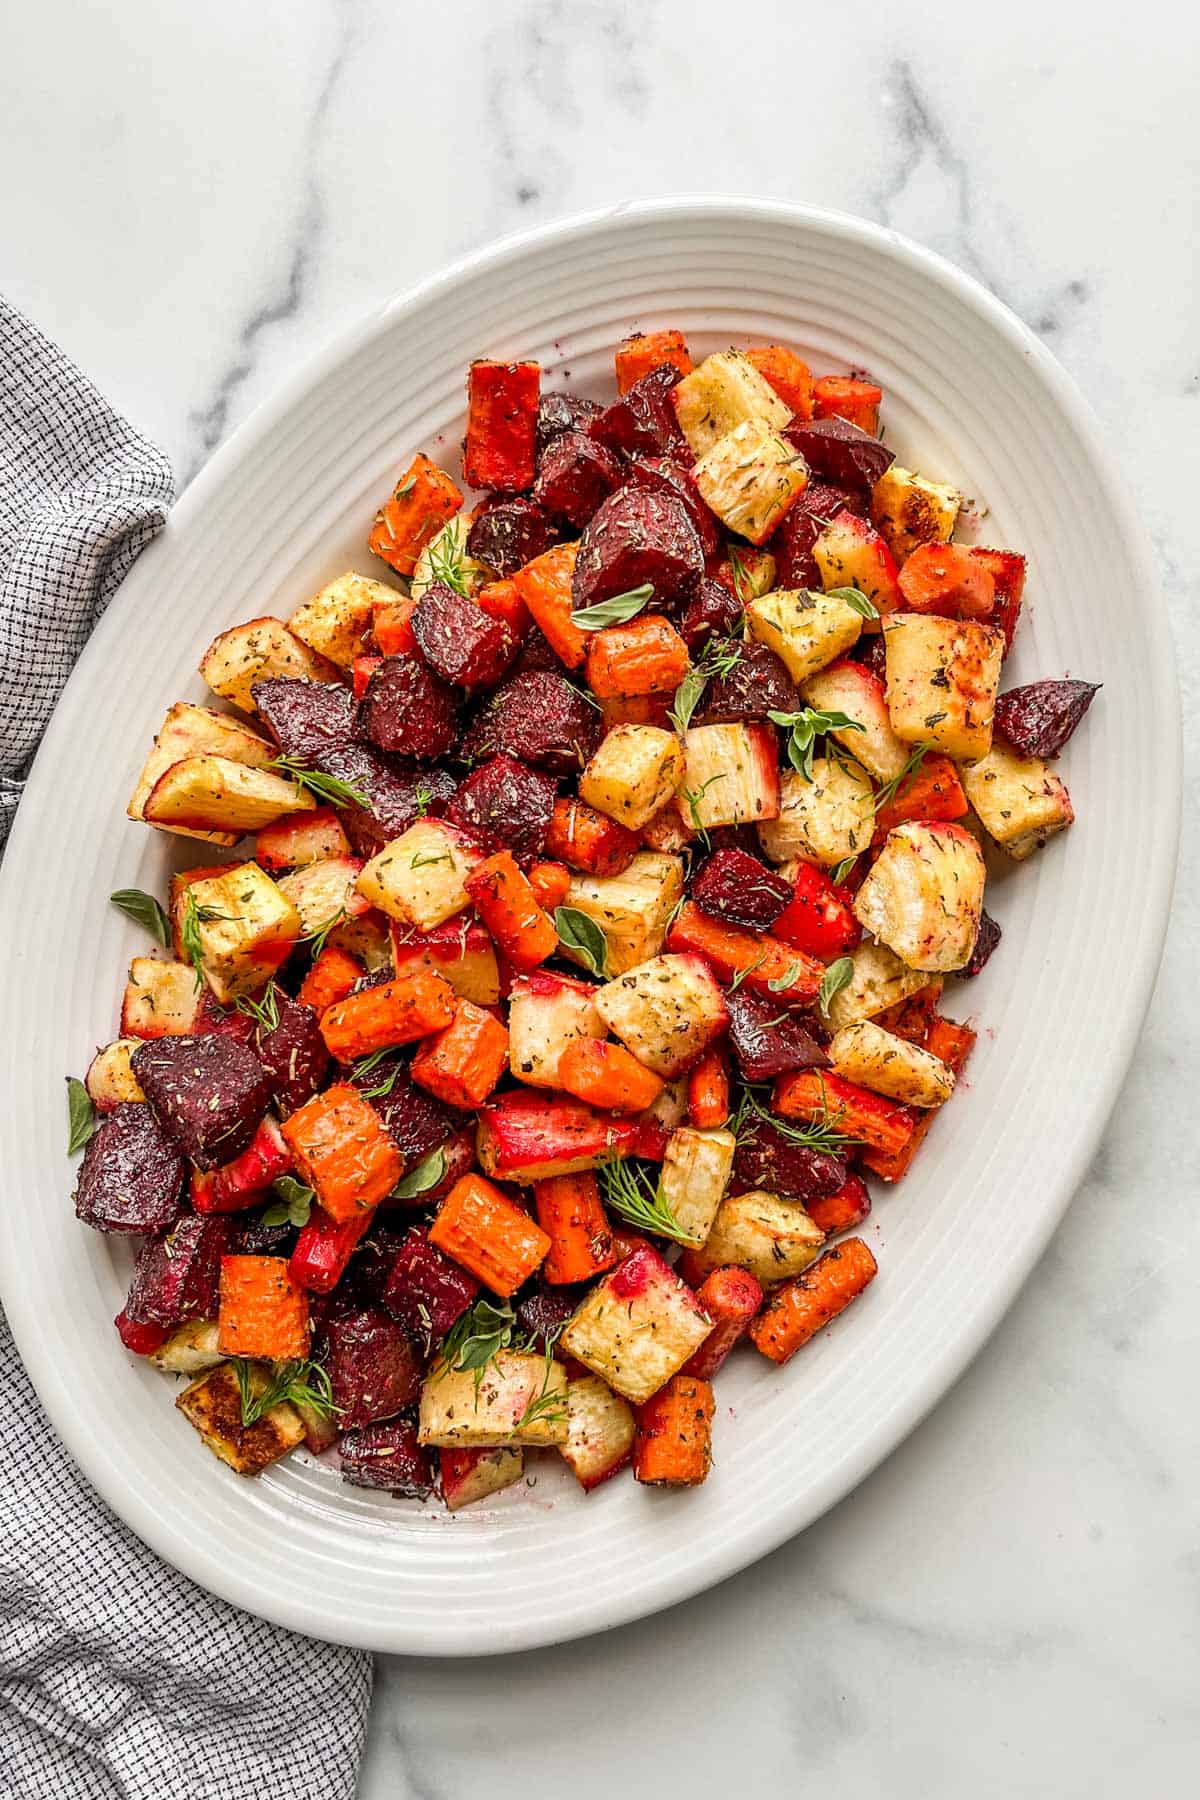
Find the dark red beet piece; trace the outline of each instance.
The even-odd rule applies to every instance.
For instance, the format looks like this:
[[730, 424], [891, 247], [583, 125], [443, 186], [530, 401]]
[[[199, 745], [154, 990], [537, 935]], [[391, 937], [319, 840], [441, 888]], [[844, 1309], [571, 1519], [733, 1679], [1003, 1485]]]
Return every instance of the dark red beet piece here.
[[546, 448], [541, 457], [534, 493], [539, 504], [548, 512], [580, 529], [587, 523], [607, 496], [621, 484], [621, 466], [613, 452], [581, 430], [572, 430], [557, 436]]
[[167, 1328], [152, 1323], [130, 1320], [123, 1310], [114, 1318], [114, 1324], [124, 1346], [133, 1353], [144, 1356], [151, 1355], [161, 1347], [170, 1334]]
[[[227, 1254], [289, 1256], [296, 1240], [297, 1229], [288, 1223], [269, 1225], [264, 1223], [262, 1213], [231, 1218], [228, 1222], [230, 1234]], [[263, 1197], [273, 1203], [275, 1196], [269, 1195]]]
[[648, 583], [653, 587], [655, 607], [691, 596], [704, 573], [704, 557], [699, 538], [682, 500], [627, 487], [610, 496], [591, 519], [580, 539], [573, 580], [573, 605], [577, 611]]
[[[404, 1157], [407, 1165], [412, 1165], [443, 1145], [461, 1129], [461, 1115], [413, 1082], [405, 1065], [386, 1063], [364, 1074], [351, 1074], [348, 1080], [365, 1094]], [[386, 1080], [388, 1084], [386, 1092], [373, 1094], [372, 1089], [383, 1086]]]
[[679, 500], [684, 506], [700, 540], [706, 563], [718, 554], [721, 546], [721, 531], [717, 519], [699, 493], [688, 465], [670, 457], [635, 457], [628, 467], [626, 481], [629, 486]]
[[1100, 685], [1078, 680], [1044, 680], [1013, 689], [998, 697], [995, 708], [995, 728], [1020, 755], [1029, 757], [1054, 758], [1061, 752], [1084, 717]]
[[229, 1222], [223, 1217], [186, 1214], [163, 1236], [147, 1241], [138, 1256], [124, 1310], [128, 1319], [152, 1322], [171, 1329], [195, 1319], [216, 1318], [219, 1304], [220, 1258], [229, 1250]]
[[699, 650], [713, 637], [729, 636], [739, 628], [743, 615], [743, 605], [722, 582], [705, 577], [685, 605], [677, 627], [689, 650]]
[[473, 1302], [480, 1289], [480, 1282], [429, 1242], [424, 1228], [410, 1228], [396, 1251], [379, 1295], [384, 1306], [428, 1353]]
[[734, 1178], [744, 1189], [760, 1189], [777, 1195], [802, 1201], [834, 1194], [844, 1185], [847, 1165], [841, 1157], [823, 1153], [793, 1141], [781, 1130], [764, 1119], [753, 1117], [742, 1128], [734, 1161]]
[[[486, 614], [474, 600], [462, 595], [445, 583], [435, 582], [425, 591], [411, 615], [411, 626], [421, 652], [431, 669], [449, 683], [469, 687], [492, 687], [503, 678], [518, 652], [519, 640], [509, 624]], [[379, 671], [375, 672], [367, 689], [368, 697]], [[397, 744], [381, 748], [405, 748]]]
[[77, 1218], [99, 1231], [120, 1233], [157, 1233], [166, 1229], [176, 1217], [185, 1172], [183, 1159], [149, 1105], [141, 1103], [120, 1104], [103, 1119], [86, 1146], [74, 1198]]
[[823, 528], [820, 522], [811, 512], [801, 510], [798, 505], [791, 507], [767, 546], [776, 559], [776, 586], [782, 589], [821, 589], [823, 585], [819, 568], [812, 553], [813, 547]]
[[983, 910], [974, 945], [968, 963], [957, 973], [964, 978], [973, 977], [981, 972], [1000, 942], [1002, 935], [1000, 924]]
[[551, 442], [564, 432], [585, 426], [600, 413], [601, 409], [597, 403], [583, 397], [561, 392], [542, 395], [539, 404], [536, 428], [537, 449], [540, 456]]
[[464, 828], [490, 853], [508, 849], [519, 862], [527, 862], [540, 854], [557, 795], [557, 783], [551, 776], [533, 769], [509, 755], [501, 754], [480, 765], [465, 778], [448, 805], [446, 817]]
[[838, 486], [870, 490], [893, 462], [896, 456], [878, 440], [849, 422], [837, 417], [804, 421], [794, 420], [785, 429], [785, 436], [803, 453], [812, 474]]
[[356, 854], [369, 858], [406, 830], [422, 812], [439, 817], [456, 785], [453, 775], [445, 769], [392, 760], [369, 744], [353, 744], [321, 753], [312, 760], [321, 771], [351, 785], [369, 801], [365, 809], [354, 801], [339, 808], [339, 817]]
[[411, 1419], [398, 1418], [343, 1433], [338, 1446], [343, 1479], [352, 1485], [373, 1489], [383, 1489], [404, 1497], [425, 1498], [434, 1490], [433, 1473], [428, 1456], [418, 1441], [417, 1425]]
[[709, 842], [711, 850], [736, 849], [759, 860], [761, 849], [755, 828], [749, 825], [711, 828], [708, 833]]
[[132, 1055], [133, 1072], [167, 1132], [185, 1155], [201, 1169], [211, 1169], [229, 1162], [247, 1148], [270, 1103], [273, 1083], [261, 1063], [247, 1046], [225, 1035], [167, 1037], [143, 1042]]
[[329, 1374], [339, 1424], [347, 1430], [393, 1416], [417, 1397], [421, 1380], [420, 1360], [408, 1336], [392, 1316], [379, 1307], [365, 1307], [347, 1311], [335, 1306], [326, 1318], [317, 1357]]
[[639, 454], [652, 456], [674, 454], [686, 463], [693, 461], [690, 449], [679, 425], [671, 392], [681, 377], [679, 371], [667, 363], [648, 372], [624, 394], [591, 420], [587, 428], [590, 434], [611, 450], [630, 456]]
[[521, 652], [513, 671], [514, 675], [538, 671], [552, 670], [561, 673], [562, 663], [543, 633], [535, 624], [530, 628], [522, 642]]
[[765, 720], [770, 711], [790, 712], [799, 710], [801, 703], [796, 686], [780, 658], [765, 645], [746, 643], [741, 649], [739, 660], [728, 673], [713, 677], [705, 691], [699, 723], [733, 723]]
[[467, 552], [503, 577], [508, 577], [557, 542], [560, 534], [553, 521], [538, 503], [526, 497], [517, 496], [489, 501], [477, 510], [467, 538]]
[[767, 932], [792, 900], [792, 884], [778, 873], [770, 869], [755, 856], [735, 848], [716, 850], [706, 861], [693, 882], [691, 898], [705, 913], [746, 929]]
[[601, 727], [600, 713], [560, 672], [550, 670], [525, 672], [510, 679], [481, 710], [463, 738], [461, 754], [469, 761], [505, 754], [554, 774], [572, 775], [584, 767], [599, 742]]
[[551, 1287], [540, 1283], [518, 1302], [516, 1309], [518, 1325], [522, 1333], [526, 1335], [532, 1350], [545, 1351], [548, 1332], [553, 1338], [573, 1315], [580, 1303], [581, 1291], [577, 1288]]
[[829, 1059], [799, 1014], [789, 1013], [770, 997], [754, 994], [742, 987], [725, 995], [729, 1018], [729, 1040], [743, 1080], [750, 1082], [769, 1081], [780, 1075], [794, 1071], [829, 1066]]
[[210, 991], [206, 990], [201, 997], [200, 1005], [194, 1028], [194, 1035], [216, 1034], [231, 1037], [252, 1047], [257, 1026], [252, 1017], [235, 1009], [225, 1010], [216, 1001]]
[[349, 743], [354, 735], [354, 702], [351, 690], [336, 683], [317, 682], [285, 677], [276, 677], [252, 684], [252, 694], [260, 715], [285, 754], [307, 760], [324, 750]]
[[[380, 750], [422, 760], [440, 758], [452, 750], [457, 734], [456, 700], [452, 690], [426, 662], [414, 655], [402, 654], [385, 657], [372, 672], [358, 708], [357, 733]], [[492, 624], [473, 602], [467, 601], [481, 621]]]
[[318, 1016], [313, 1009], [292, 998], [276, 986], [273, 993], [279, 1023], [271, 1030], [257, 1029], [254, 1047], [255, 1053], [271, 1080], [274, 1097], [284, 1112], [293, 1112], [319, 1090], [329, 1064], [329, 1055], [320, 1032]]

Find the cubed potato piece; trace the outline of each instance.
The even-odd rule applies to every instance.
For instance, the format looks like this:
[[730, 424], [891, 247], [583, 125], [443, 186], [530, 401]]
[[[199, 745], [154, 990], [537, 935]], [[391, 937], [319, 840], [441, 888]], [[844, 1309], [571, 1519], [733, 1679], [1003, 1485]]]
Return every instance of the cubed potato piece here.
[[383, 914], [372, 907], [360, 916], [347, 918], [331, 931], [326, 942], [344, 950], [362, 962], [369, 974], [393, 966], [389, 933], [390, 923]]
[[673, 1131], [668, 1142], [660, 1173], [660, 1189], [669, 1207], [693, 1244], [700, 1244], [707, 1238], [729, 1182], [736, 1146], [735, 1135], [724, 1129], [700, 1129], [682, 1127]]
[[861, 664], [841, 660], [806, 680], [800, 695], [806, 706], [826, 712], [840, 712], [863, 729], [837, 728], [828, 734], [859, 762], [878, 783], [890, 783], [904, 772], [911, 754], [911, 747], [900, 740], [892, 730], [883, 683]]
[[252, 693], [254, 683], [278, 676], [317, 681], [338, 680], [339, 672], [335, 665], [313, 652], [278, 619], [265, 616], [237, 626], [216, 637], [200, 663], [200, 673], [211, 690], [249, 714], [256, 711]]
[[713, 444], [694, 466], [693, 477], [703, 499], [729, 530], [757, 545], [765, 541], [807, 485], [808, 471], [803, 456], [763, 419], [753, 418], [738, 425]]
[[647, 1246], [635, 1250], [590, 1290], [560, 1336], [560, 1349], [601, 1377], [613, 1390], [635, 1405], [643, 1404], [681, 1368], [712, 1329], [712, 1322], [695, 1297], [654, 1250]]
[[390, 843], [364, 866], [358, 877], [358, 891], [374, 906], [392, 918], [428, 932], [471, 905], [464, 881], [482, 858], [482, 852], [451, 827], [434, 819], [421, 819]]
[[697, 1274], [730, 1265], [745, 1268], [766, 1288], [800, 1273], [816, 1259], [825, 1236], [801, 1206], [759, 1189], [726, 1198], [721, 1204], [707, 1240], [695, 1256]]
[[801, 589], [778, 589], [749, 603], [744, 613], [751, 637], [772, 649], [784, 663], [795, 682], [805, 681], [854, 645], [862, 633], [863, 617], [843, 596]]
[[287, 622], [288, 629], [313, 651], [343, 669], [350, 669], [356, 658], [365, 652], [372, 628], [375, 607], [393, 603], [402, 597], [397, 589], [351, 571], [339, 577], [294, 612]]
[[132, 1069], [131, 1058], [141, 1039], [132, 1036], [119, 1038], [96, 1052], [86, 1072], [84, 1086], [97, 1111], [110, 1112], [120, 1104], [144, 1102], [145, 1095]]
[[960, 825], [908, 822], [893, 829], [855, 897], [854, 912], [864, 929], [913, 969], [943, 973], [962, 968], [969, 961], [979, 929], [986, 875], [983, 856], [976, 838]]
[[893, 555], [901, 562], [923, 543], [951, 541], [963, 497], [952, 485], [936, 483], [894, 462], [874, 486], [870, 510], [874, 522]]
[[777, 740], [773, 729], [766, 725], [730, 723], [692, 727], [686, 732], [684, 776], [676, 804], [683, 823], [696, 831], [773, 819], [778, 816], [780, 795]]
[[122, 1039], [144, 1040], [165, 1036], [192, 1034], [201, 1012], [202, 992], [192, 967], [184, 962], [147, 956], [134, 958], [131, 963], [122, 1001], [120, 1025]]
[[1073, 822], [1074, 812], [1069, 793], [1061, 779], [1041, 758], [1020, 758], [1004, 741], [996, 740], [987, 756], [962, 768], [960, 774], [967, 797], [989, 837], [1012, 858], [1021, 861]]
[[902, 605], [896, 562], [882, 536], [867, 522], [851, 511], [843, 508], [833, 516], [813, 545], [812, 554], [825, 589], [854, 588], [867, 597], [881, 614], [893, 612]]
[[524, 1451], [518, 1447], [496, 1447], [476, 1450], [444, 1450], [439, 1458], [442, 1496], [448, 1510], [454, 1512], [487, 1498], [516, 1484], [524, 1476]]
[[194, 1320], [179, 1327], [148, 1359], [158, 1368], [166, 1373], [193, 1375], [215, 1366], [226, 1359], [219, 1348], [219, 1328], [216, 1320]]
[[755, 420], [778, 433], [791, 421], [791, 411], [742, 352], [732, 349], [712, 354], [674, 387], [673, 395], [678, 421], [694, 455], [701, 458], [721, 439], [742, 424]]
[[708, 965], [698, 956], [663, 954], [632, 969], [601, 987], [595, 994], [595, 1008], [608, 1027], [641, 1063], [668, 1080], [686, 1070], [726, 1027], [727, 1013], [722, 993]]
[[267, 769], [255, 768], [218, 756], [204, 755], [187, 758], [165, 770], [144, 802], [144, 819], [149, 823], [228, 833], [233, 841], [245, 833], [254, 832], [291, 813], [315, 809], [313, 797], [293, 781]]
[[350, 843], [334, 809], [321, 805], [315, 811], [289, 815], [257, 833], [255, 847], [255, 860], [269, 872], [295, 869], [328, 859], [350, 854]]
[[227, 1005], [243, 995], [255, 993], [276, 972], [302, 934], [300, 915], [280, 887], [253, 862], [234, 865], [222, 875], [195, 881], [190, 888], [204, 977], [218, 1001]]
[[368, 902], [355, 888], [363, 866], [362, 860], [351, 856], [328, 858], [294, 870], [278, 878], [277, 886], [296, 909], [301, 919], [301, 935], [306, 938], [321, 930], [341, 914], [347, 917], [359, 916], [368, 912]]
[[419, 555], [411, 577], [410, 594], [414, 602], [419, 601], [435, 580], [443, 580], [458, 591], [474, 597], [485, 584], [496, 578], [494, 570], [467, 553], [466, 543], [475, 514], [455, 513]]
[[719, 566], [718, 579], [729, 585], [743, 605], [768, 592], [775, 586], [777, 567], [775, 556], [764, 549], [737, 544], [729, 546], [729, 553]]
[[538, 1354], [503, 1350], [488, 1363], [477, 1386], [476, 1371], [451, 1369], [436, 1362], [423, 1382], [419, 1406], [419, 1441], [424, 1445], [447, 1447], [554, 1446], [566, 1442], [568, 1421], [567, 1374], [562, 1364]]
[[419, 968], [427, 969], [447, 981], [459, 997], [485, 1007], [495, 1005], [500, 997], [499, 969], [494, 943], [485, 928], [465, 915], [460, 915], [441, 929], [427, 935], [394, 923], [391, 927], [392, 962], [397, 974], [411, 974]]
[[585, 802], [632, 831], [639, 829], [676, 794], [684, 773], [684, 751], [676, 734], [653, 726], [623, 724], [608, 731], [579, 780], [579, 795]]
[[588, 915], [603, 931], [608, 948], [607, 965], [610, 975], [615, 977], [656, 955], [664, 942], [671, 919], [683, 895], [683, 863], [678, 855], [649, 851], [637, 853], [622, 874], [607, 877], [573, 873], [564, 905]]
[[885, 621], [886, 698], [893, 731], [906, 743], [927, 743], [956, 760], [975, 761], [987, 755], [991, 746], [994, 710], [1004, 649], [1004, 633], [995, 627], [923, 614], [895, 613]]
[[842, 1078], [913, 1107], [930, 1108], [943, 1104], [953, 1091], [954, 1075], [943, 1061], [929, 1052], [866, 1019], [840, 1029], [827, 1047], [833, 1071]]
[[851, 954], [853, 972], [850, 980], [834, 997], [824, 1016], [830, 1028], [836, 1031], [859, 1020], [872, 1018], [906, 999], [928, 984], [928, 974], [909, 967], [884, 945], [865, 938]]
[[874, 830], [874, 791], [867, 773], [856, 763], [841, 762], [826, 756], [815, 756], [812, 765], [812, 781], [806, 780], [801, 771], [785, 770], [780, 779], [780, 811], [777, 819], [759, 824], [759, 838], [768, 857], [778, 864], [798, 859], [830, 868], [868, 848]]
[[566, 1443], [559, 1446], [559, 1452], [585, 1490], [590, 1490], [625, 1466], [630, 1459], [636, 1430], [636, 1418], [627, 1401], [615, 1393], [598, 1376], [588, 1375], [570, 1381], [568, 1389], [568, 1433]]
[[[231, 1363], [225, 1362], [203, 1374], [179, 1395], [175, 1403], [215, 1455], [242, 1476], [254, 1476], [295, 1448], [304, 1439], [304, 1424], [298, 1412], [284, 1401], [274, 1407], [252, 1426], [242, 1425], [240, 1389], [237, 1372]], [[263, 1364], [247, 1364], [251, 1393], [256, 1397], [266, 1390], [271, 1374]]]
[[594, 1003], [598, 989], [583, 982], [547, 971], [537, 970], [514, 979], [509, 996], [508, 1030], [510, 1071], [518, 1081], [537, 1087], [556, 1088], [559, 1059], [568, 1044], [580, 1038], [603, 1039], [608, 1030]]
[[[173, 765], [193, 756], [214, 755], [252, 767], [264, 767], [278, 756], [277, 747], [241, 721], [206, 708], [179, 701], [168, 710], [126, 809], [128, 818], [143, 821], [145, 802], [161, 776]], [[194, 830], [182, 825], [159, 824], [158, 828], [181, 835], [228, 846], [236, 842], [238, 834], [225, 831]]]

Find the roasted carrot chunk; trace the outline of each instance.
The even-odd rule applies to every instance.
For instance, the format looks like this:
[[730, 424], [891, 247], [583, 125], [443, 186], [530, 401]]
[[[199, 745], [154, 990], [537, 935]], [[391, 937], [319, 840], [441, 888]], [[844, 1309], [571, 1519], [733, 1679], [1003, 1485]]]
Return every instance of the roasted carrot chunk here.
[[362, 965], [346, 951], [335, 945], [326, 944], [315, 959], [298, 992], [299, 1000], [320, 1014], [350, 993], [364, 973]]
[[536, 424], [540, 393], [540, 365], [535, 362], [505, 363], [480, 358], [471, 364], [468, 377], [468, 419], [463, 451], [463, 470], [468, 483], [474, 487], [518, 492], [532, 485], [536, 460]]
[[935, 978], [925, 987], [875, 1017], [874, 1022], [883, 1029], [919, 1047], [924, 1047], [927, 1037], [936, 1014], [936, 1008], [941, 996], [943, 984], [939, 978]]
[[963, 817], [968, 810], [968, 802], [955, 766], [948, 756], [930, 752], [896, 791], [892, 798], [880, 806], [876, 814], [872, 842], [879, 845], [898, 824], [910, 821], [928, 823], [953, 821]]
[[573, 620], [573, 579], [577, 545], [571, 543], [556, 546], [529, 562], [512, 577], [519, 597], [560, 660], [570, 669], [583, 665], [587, 648], [587, 635]]
[[421, 453], [417, 453], [389, 499], [378, 515], [368, 540], [369, 549], [402, 575], [411, 576], [421, 551], [462, 506], [463, 494], [451, 478]]
[[650, 724], [663, 729], [670, 728], [671, 697], [666, 694], [643, 694], [639, 695], [609, 695], [600, 701], [601, 718], [606, 732], [621, 724]]
[[550, 855], [577, 870], [601, 876], [618, 875], [627, 868], [641, 847], [638, 836], [579, 799], [567, 797], [556, 801], [545, 838], [545, 847]]
[[706, 1479], [711, 1463], [711, 1425], [715, 1404], [709, 1381], [692, 1375], [678, 1374], [639, 1409], [633, 1456], [634, 1477], [643, 1484], [679, 1488], [699, 1485]]
[[501, 1296], [508, 1297], [529, 1278], [544, 1260], [551, 1247], [550, 1237], [495, 1185], [478, 1174], [470, 1174], [457, 1181], [446, 1196], [429, 1233], [429, 1241]]
[[730, 1109], [730, 1090], [728, 1060], [722, 1048], [714, 1047], [705, 1052], [688, 1076], [687, 1103], [689, 1124], [698, 1129], [718, 1128], [726, 1123]]
[[[893, 1151], [868, 1149], [862, 1153], [862, 1162], [873, 1174], [890, 1183], [897, 1181], [907, 1172], [921, 1143], [931, 1127], [940, 1108], [922, 1111], [916, 1120], [913, 1132], [903, 1146]], [[954, 1021], [935, 1016], [930, 1026], [922, 1047], [940, 1059], [957, 1076], [964, 1066], [976, 1040], [976, 1033]]]
[[755, 1276], [745, 1269], [729, 1266], [710, 1270], [697, 1290], [697, 1299], [714, 1322], [714, 1328], [685, 1365], [682, 1373], [710, 1381], [725, 1361], [737, 1342], [742, 1338], [763, 1301], [763, 1289]]
[[872, 1149], [899, 1150], [906, 1144], [915, 1126], [915, 1117], [911, 1109], [826, 1071], [801, 1071], [780, 1077], [774, 1088], [772, 1108], [783, 1117], [815, 1121], [829, 1120], [838, 1132]]
[[586, 671], [589, 684], [598, 698], [673, 694], [686, 675], [690, 666], [687, 645], [667, 619], [655, 614], [643, 615], [626, 623], [605, 628], [593, 634], [587, 650]]
[[476, 866], [466, 879], [465, 886], [481, 919], [501, 952], [515, 971], [525, 972], [545, 962], [559, 947], [554, 921], [541, 909], [532, 886], [509, 851], [502, 851], [487, 858]]
[[511, 579], [502, 579], [484, 585], [476, 597], [477, 603], [485, 614], [508, 625], [518, 637], [524, 637], [530, 626], [530, 616], [515, 582]]
[[451, 1024], [424, 1043], [412, 1060], [410, 1071], [413, 1081], [449, 1104], [463, 1109], [478, 1107], [492, 1093], [508, 1063], [508, 1030], [492, 1013], [470, 1001], [459, 999]]
[[877, 1270], [876, 1258], [862, 1238], [852, 1238], [828, 1250], [799, 1275], [777, 1288], [760, 1314], [749, 1326], [749, 1335], [757, 1350], [779, 1365], [787, 1362], [814, 1334], [838, 1314], [873, 1280]]
[[744, 354], [799, 420], [807, 421], [813, 417], [813, 379], [808, 365], [791, 350], [779, 345], [750, 347]]
[[528, 878], [538, 903], [551, 917], [555, 909], [565, 902], [569, 888], [571, 877], [569, 869], [562, 863], [554, 861], [537, 861], [530, 867]]
[[219, 1315], [219, 1349], [225, 1354], [280, 1361], [307, 1357], [310, 1339], [308, 1295], [292, 1280], [286, 1258], [260, 1255], [224, 1256], [221, 1261]]
[[872, 383], [857, 379], [829, 376], [816, 381], [813, 390], [814, 414], [819, 418], [837, 416], [872, 434], [878, 431], [878, 413], [882, 398], [882, 389]]
[[615, 354], [615, 368], [618, 391], [622, 396], [644, 376], [663, 364], [668, 364], [677, 369], [681, 376], [692, 372], [693, 364], [683, 334], [674, 328], [649, 333], [631, 335], [622, 341]]
[[994, 612], [996, 596], [995, 582], [989, 570], [964, 547], [948, 543], [935, 542], [922, 544], [909, 555], [900, 569], [898, 581], [904, 604], [911, 611], [963, 619], [985, 620]]
[[429, 970], [417, 968], [410, 973], [350, 995], [331, 1006], [321, 1015], [320, 1027], [328, 1050], [339, 1061], [347, 1064], [374, 1052], [419, 1040], [450, 1025], [455, 1015], [455, 994], [451, 985]]
[[587, 1280], [613, 1266], [622, 1256], [600, 1199], [597, 1178], [591, 1171], [554, 1177], [534, 1183], [534, 1199], [539, 1222], [551, 1242], [541, 1273], [548, 1284], [566, 1285]]
[[417, 645], [411, 622], [415, 604], [411, 599], [397, 594], [394, 599], [375, 608], [373, 614], [373, 632], [376, 644], [382, 655], [417, 654]]
[[281, 1127], [302, 1178], [313, 1188], [324, 1211], [340, 1224], [374, 1208], [392, 1190], [403, 1171], [403, 1160], [377, 1113], [354, 1087], [337, 1082], [293, 1112]]
[[741, 930], [711, 918], [689, 900], [680, 911], [667, 937], [668, 951], [692, 952], [704, 958], [723, 982], [739, 978], [739, 985], [777, 1000], [781, 998], [802, 1004], [816, 998], [824, 973], [824, 966], [817, 960], [769, 935]]
[[664, 1088], [664, 1082], [620, 1045], [589, 1038], [578, 1038], [568, 1044], [558, 1061], [557, 1087], [598, 1108], [623, 1113], [641, 1112], [654, 1104]]
[[805, 1200], [805, 1209], [812, 1220], [828, 1238], [859, 1224], [869, 1215], [871, 1207], [869, 1191], [860, 1175], [849, 1173], [843, 1185], [835, 1194]]

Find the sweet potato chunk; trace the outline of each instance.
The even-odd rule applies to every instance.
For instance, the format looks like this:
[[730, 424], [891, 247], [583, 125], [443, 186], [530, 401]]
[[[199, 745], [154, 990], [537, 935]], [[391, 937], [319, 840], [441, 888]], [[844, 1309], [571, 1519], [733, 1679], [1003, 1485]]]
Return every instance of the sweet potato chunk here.
[[462, 505], [462, 494], [451, 478], [419, 451], [399, 480], [391, 497], [378, 514], [368, 541], [369, 549], [403, 576], [411, 576], [420, 554]]
[[300, 1174], [315, 1191], [325, 1212], [337, 1223], [345, 1223], [372, 1209], [387, 1195], [403, 1173], [403, 1160], [378, 1116], [355, 1088], [340, 1082], [315, 1096], [283, 1122], [283, 1133], [295, 1157]]

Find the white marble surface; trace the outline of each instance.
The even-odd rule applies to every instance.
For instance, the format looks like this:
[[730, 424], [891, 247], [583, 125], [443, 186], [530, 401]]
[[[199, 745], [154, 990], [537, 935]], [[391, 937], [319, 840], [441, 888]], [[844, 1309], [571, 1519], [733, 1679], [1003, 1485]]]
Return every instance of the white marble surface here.
[[[1200, 340], [1193, 289], [1200, 165], [1195, 125], [1200, 41], [1196, 11], [1158, 0], [1119, 10], [1041, 0], [899, 9], [702, 0], [468, 0], [437, 7], [355, 0], [123, 0], [119, 7], [44, 0], [9, 16], [0, 74], [0, 284], [171, 454], [184, 481], [240, 419], [344, 319], [459, 253], [513, 227], [624, 198], [674, 191], [740, 191], [823, 203], [883, 220], [932, 244], [983, 278], [1041, 333], [1076, 376], [1116, 440], [1159, 549], [1180, 643], [1186, 712], [1197, 706], [1200, 672], [1193, 621], [1200, 530], [1195, 491]], [[1094, 1168], [1039, 1270], [979, 1361], [921, 1430], [835, 1514], [739, 1579], [654, 1621], [564, 1649], [494, 1662], [382, 1662], [361, 1800], [504, 1800], [566, 1784], [575, 1797], [828, 1791], [843, 1800], [1180, 1797], [1196, 1792], [1200, 1731], [1197, 1348], [1197, 841], [1186, 836], [1175, 923], [1145, 1039]]]

